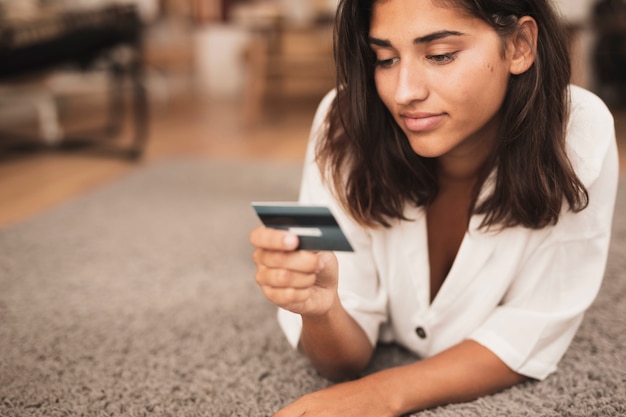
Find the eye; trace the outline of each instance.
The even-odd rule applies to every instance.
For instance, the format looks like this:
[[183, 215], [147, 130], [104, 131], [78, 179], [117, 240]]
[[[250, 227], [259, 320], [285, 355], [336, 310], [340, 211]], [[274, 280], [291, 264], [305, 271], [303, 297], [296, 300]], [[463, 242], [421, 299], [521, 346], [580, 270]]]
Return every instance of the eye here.
[[376, 67], [384, 68], [388, 68], [390, 67], [400, 59], [396, 58], [390, 58], [388, 59], [377, 59], [375, 63]]
[[435, 64], [439, 64], [441, 65], [449, 63], [455, 60], [457, 53], [445, 53], [447, 54], [442, 54], [430, 55], [426, 56], [427, 59], [435, 63]]

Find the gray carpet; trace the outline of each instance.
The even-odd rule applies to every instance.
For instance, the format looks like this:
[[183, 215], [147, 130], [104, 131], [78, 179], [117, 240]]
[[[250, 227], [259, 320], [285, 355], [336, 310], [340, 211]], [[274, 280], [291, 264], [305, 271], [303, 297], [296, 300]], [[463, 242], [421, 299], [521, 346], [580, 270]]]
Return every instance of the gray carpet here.
[[[35, 218], [0, 231], [0, 416], [266, 416], [307, 392], [327, 386], [302, 357], [290, 349], [279, 330], [273, 308], [255, 287], [247, 234], [257, 221], [248, 203], [252, 200], [295, 199], [300, 175], [299, 165], [184, 159], [148, 166], [114, 183], [80, 197]], [[624, 416], [626, 410], [626, 184], [622, 178], [613, 241], [605, 283], [557, 373], [540, 383], [528, 383], [471, 403], [447, 406], [424, 412], [419, 416]], [[381, 346], [369, 371], [415, 360], [400, 348]]]

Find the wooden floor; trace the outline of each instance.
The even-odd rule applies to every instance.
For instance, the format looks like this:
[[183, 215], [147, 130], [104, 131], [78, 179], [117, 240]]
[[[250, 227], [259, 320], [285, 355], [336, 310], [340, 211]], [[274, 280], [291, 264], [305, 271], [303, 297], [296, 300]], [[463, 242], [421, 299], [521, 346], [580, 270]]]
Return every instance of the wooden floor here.
[[[144, 158], [137, 163], [120, 159], [76, 153], [49, 152], [28, 154], [18, 157], [0, 160], [0, 227], [17, 223], [68, 200], [86, 191], [102, 185], [151, 163], [183, 155], [212, 158], [257, 158], [300, 161], [304, 155], [309, 129], [317, 99], [281, 103], [266, 113], [263, 121], [256, 127], [246, 126], [239, 105], [235, 102], [214, 101], [210, 102], [200, 99], [178, 99], [165, 103], [161, 103], [153, 108], [150, 126], [150, 137]], [[626, 111], [616, 112], [622, 171], [626, 173]], [[130, 137], [130, 133], [124, 133], [121, 138]]]
[[[303, 158], [308, 137], [308, 131], [318, 99], [287, 101], [281, 103], [265, 113], [264, 120], [254, 127], [246, 126], [241, 114], [241, 107], [236, 101], [208, 101], [204, 99], [180, 97], [166, 103], [160, 103], [152, 107], [149, 139], [144, 157], [138, 162], [132, 162], [119, 158], [75, 152], [49, 152], [27, 153], [0, 159], [0, 228], [26, 219], [93, 188], [104, 184], [141, 167], [158, 161], [183, 155], [212, 158], [257, 158], [299, 161]], [[117, 141], [123, 144], [132, 137], [128, 126]]]

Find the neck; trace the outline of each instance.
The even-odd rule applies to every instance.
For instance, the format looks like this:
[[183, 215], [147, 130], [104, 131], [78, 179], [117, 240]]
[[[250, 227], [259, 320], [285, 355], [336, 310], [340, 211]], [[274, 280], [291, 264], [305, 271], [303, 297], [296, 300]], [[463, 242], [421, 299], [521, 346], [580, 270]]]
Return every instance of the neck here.
[[438, 158], [438, 177], [441, 187], [458, 185], [463, 187], [474, 185], [481, 175], [485, 165], [492, 153], [495, 146], [499, 124], [496, 117], [482, 129], [471, 137], [464, 141], [463, 145]]

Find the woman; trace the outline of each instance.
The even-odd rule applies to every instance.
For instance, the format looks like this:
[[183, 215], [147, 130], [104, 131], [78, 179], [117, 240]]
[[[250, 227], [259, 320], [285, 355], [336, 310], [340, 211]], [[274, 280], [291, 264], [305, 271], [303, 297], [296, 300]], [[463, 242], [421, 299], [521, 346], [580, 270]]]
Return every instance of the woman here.
[[275, 416], [391, 416], [448, 403], [467, 401], [498, 391], [528, 379], [543, 379], [555, 370], [599, 288], [605, 268], [616, 189], [618, 168], [613, 119], [603, 103], [589, 92], [568, 85], [570, 74], [565, 35], [549, 0], [344, 0], [339, 3], [336, 33], [337, 89], [323, 100], [315, 118], [300, 196], [301, 203], [330, 205], [356, 252], [340, 253], [297, 251], [298, 237], [283, 231], [257, 228], [250, 235], [257, 270], [256, 279], [266, 297], [280, 308], [279, 320], [290, 342], [301, 349], [321, 375], [337, 380], [356, 377], [368, 363], [377, 342], [396, 342], [419, 355], [422, 360], [341, 383], [304, 397], [278, 412]]

